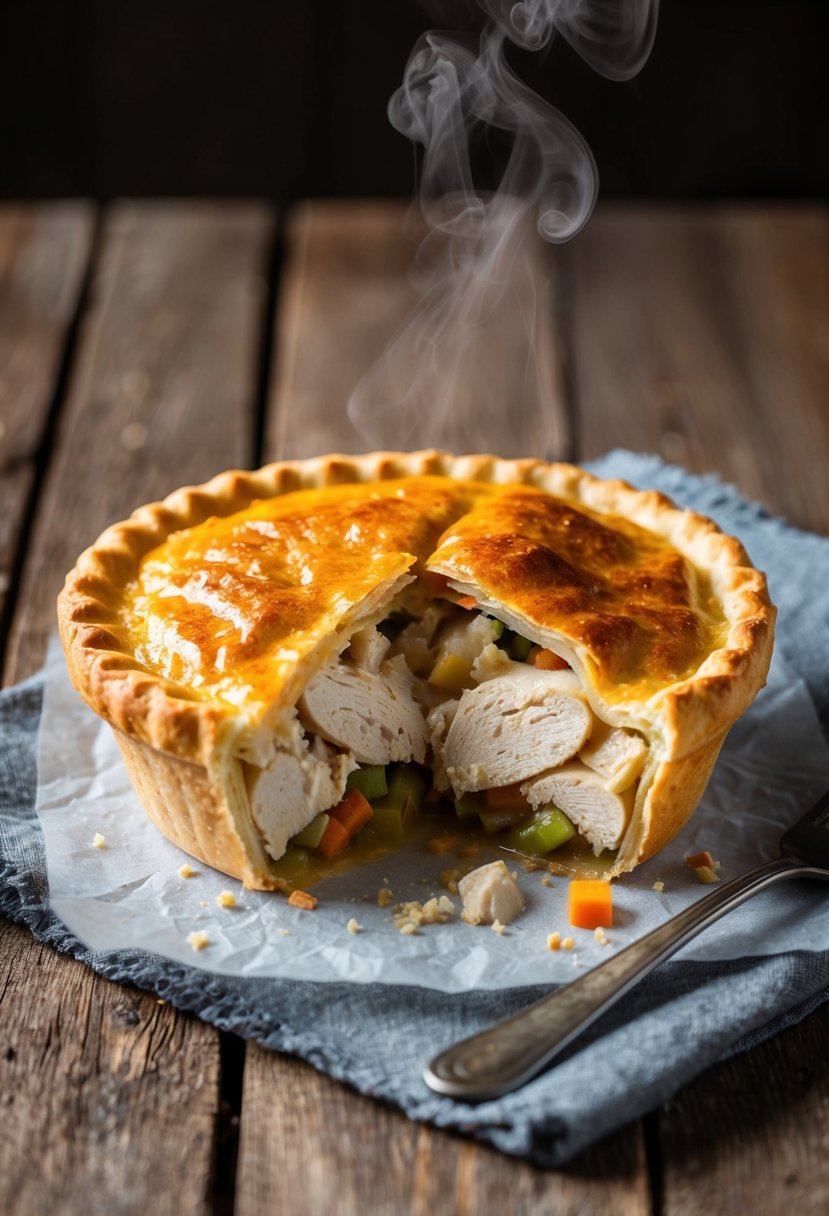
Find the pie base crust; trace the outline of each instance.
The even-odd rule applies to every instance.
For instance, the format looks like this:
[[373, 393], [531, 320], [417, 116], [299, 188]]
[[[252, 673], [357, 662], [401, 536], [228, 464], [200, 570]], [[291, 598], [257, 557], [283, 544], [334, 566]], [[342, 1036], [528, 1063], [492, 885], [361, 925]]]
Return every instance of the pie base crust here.
[[201, 486], [180, 489], [161, 502], [141, 507], [127, 520], [112, 526], [79, 558], [58, 599], [59, 627], [72, 682], [85, 699], [112, 727], [142, 805], [159, 829], [187, 853], [259, 890], [279, 888], [263, 848], [234, 814], [226, 767], [220, 759], [227, 712], [142, 666], [128, 644], [117, 613], [121, 589], [135, 576], [142, 558], [175, 531], [246, 509], [255, 500], [315, 487], [432, 474], [457, 479], [538, 487], [579, 507], [626, 518], [663, 538], [709, 575], [726, 617], [724, 644], [710, 652], [692, 677], [667, 687], [659, 697], [660, 745], [642, 779], [645, 792], [622, 843], [611, 875], [623, 873], [657, 852], [680, 830], [698, 802], [728, 730], [763, 685], [771, 656], [775, 610], [769, 600], [764, 576], [752, 566], [739, 541], [722, 533], [708, 518], [680, 509], [658, 491], [638, 491], [623, 481], [599, 479], [575, 466], [532, 459], [506, 460], [490, 455], [459, 456], [428, 451], [326, 457], [272, 464], [254, 472], [227, 471]]

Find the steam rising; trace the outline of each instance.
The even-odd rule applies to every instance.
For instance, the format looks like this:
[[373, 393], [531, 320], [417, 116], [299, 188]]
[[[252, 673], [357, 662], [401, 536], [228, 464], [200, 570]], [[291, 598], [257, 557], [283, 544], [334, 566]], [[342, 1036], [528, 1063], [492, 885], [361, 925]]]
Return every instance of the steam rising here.
[[[476, 0], [486, 17], [480, 36], [431, 31], [419, 38], [408, 61], [403, 83], [389, 101], [389, 118], [395, 128], [423, 148], [418, 206], [429, 230], [414, 266], [419, 302], [410, 318], [352, 394], [348, 414], [369, 444], [378, 447], [438, 446], [458, 451], [482, 450], [489, 434], [503, 434], [503, 413], [507, 410], [514, 451], [530, 455], [539, 442], [552, 446], [555, 438], [548, 408], [552, 386], [543, 382], [545, 360], [538, 361], [537, 338], [543, 339], [550, 323], [540, 325], [548, 304], [548, 284], [538, 239], [562, 243], [579, 231], [588, 220], [597, 196], [598, 176], [592, 154], [581, 136], [565, 117], [530, 90], [506, 64], [506, 42], [531, 50], [544, 49], [558, 31], [589, 65], [609, 79], [626, 80], [640, 69], [652, 48], [659, 0]], [[476, 155], [488, 142], [507, 146], [494, 191], [475, 185]], [[520, 363], [504, 366], [505, 351]], [[496, 431], [489, 423], [494, 415], [502, 420]]]

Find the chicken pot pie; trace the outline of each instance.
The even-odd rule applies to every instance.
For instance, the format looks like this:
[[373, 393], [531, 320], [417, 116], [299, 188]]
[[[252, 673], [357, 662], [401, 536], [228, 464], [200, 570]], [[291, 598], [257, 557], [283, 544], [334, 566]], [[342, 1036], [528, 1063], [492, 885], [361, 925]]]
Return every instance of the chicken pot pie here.
[[73, 682], [86, 701], [111, 724], [141, 803], [162, 832], [189, 854], [259, 890], [283, 887], [286, 860], [309, 852], [335, 858], [359, 831], [395, 837], [401, 820], [424, 798], [445, 797], [448, 816], [474, 821], [523, 854], [546, 854], [574, 833], [609, 860], [610, 877], [630, 870], [676, 835], [698, 802], [727, 731], [764, 684], [771, 653], [774, 615], [763, 575], [752, 567], [741, 545], [703, 517], [676, 508], [665, 496], [598, 479], [570, 464], [426, 453], [327, 457], [223, 474], [201, 487], [185, 488], [110, 528], [80, 557], [59, 598], [60, 630]]

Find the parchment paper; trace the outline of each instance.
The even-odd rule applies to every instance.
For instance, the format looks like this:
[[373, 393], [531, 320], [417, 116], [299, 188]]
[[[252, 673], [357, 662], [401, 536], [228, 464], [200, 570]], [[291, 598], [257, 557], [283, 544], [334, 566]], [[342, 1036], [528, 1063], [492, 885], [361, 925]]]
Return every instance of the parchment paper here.
[[[568, 929], [566, 878], [544, 887], [539, 873], [516, 872], [529, 909], [503, 936], [459, 921], [460, 901], [451, 923], [424, 927], [416, 936], [402, 936], [392, 923], [392, 908], [377, 907], [376, 893], [387, 881], [398, 901], [447, 894], [437, 875], [453, 862], [413, 847], [313, 887], [321, 902], [313, 913], [291, 908], [283, 896], [246, 891], [241, 884], [190, 859], [158, 833], [137, 803], [109, 729], [81, 702], [69, 684], [57, 642], [50, 649], [40, 734], [37, 809], [45, 838], [51, 906], [72, 931], [94, 950], [137, 947], [222, 974], [413, 985], [451, 992], [562, 982], [653, 928], [709, 891], [683, 862], [687, 855], [707, 848], [720, 863], [724, 880], [776, 855], [778, 837], [829, 784], [829, 755], [809, 693], [779, 656], [774, 659], [767, 688], [730, 734], [702, 803], [680, 836], [659, 855], [613, 885], [616, 921], [607, 948], [596, 943], [591, 932]], [[683, 959], [718, 960], [796, 950], [829, 949], [829, 906], [824, 885], [797, 880], [760, 895], [713, 926], [682, 952]], [[577, 939], [575, 951], [550, 952], [545, 941], [554, 929]], [[197, 953], [185, 940], [193, 930], [205, 930], [212, 944]], [[233, 891], [238, 906], [222, 910], [214, 901], [223, 890]], [[177, 870], [187, 860], [198, 873], [183, 880]], [[345, 928], [351, 916], [363, 927], [355, 936]], [[91, 847], [96, 831], [107, 839], [104, 849]], [[651, 889], [658, 879], [666, 884], [662, 894]]]

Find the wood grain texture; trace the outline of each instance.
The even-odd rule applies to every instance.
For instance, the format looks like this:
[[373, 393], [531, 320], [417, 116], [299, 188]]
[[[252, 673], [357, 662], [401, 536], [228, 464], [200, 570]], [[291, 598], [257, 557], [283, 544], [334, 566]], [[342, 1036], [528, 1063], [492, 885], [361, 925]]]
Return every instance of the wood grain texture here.
[[218, 1036], [213, 1029], [146, 994], [104, 981], [82, 966], [34, 942], [25, 930], [0, 920], [0, 1113], [0, 1210], [7, 1216], [76, 1216], [82, 1211], [118, 1216], [152, 1212], [162, 1216], [195, 1216], [209, 1212], [207, 1195], [218, 1092]]
[[43, 490], [20, 599], [11, 634], [5, 678], [18, 679], [38, 667], [53, 622], [55, 596], [76, 557], [106, 525], [183, 484], [201, 481], [228, 467], [247, 465], [250, 459], [256, 387], [257, 354], [271, 218], [266, 209], [255, 204], [118, 204], [106, 220], [90, 309], [83, 322], [81, 347], [58, 428], [54, 458]]
[[304, 1064], [251, 1045], [248, 1050], [243, 1101], [236, 1216], [264, 1216], [289, 1209], [346, 1216], [484, 1216], [488, 1213], [519, 1213], [523, 1216], [539, 1216], [552, 1212], [568, 1216], [645, 1216], [650, 1207], [641, 1143], [634, 1131], [627, 1131], [579, 1156], [565, 1171], [542, 1171], [469, 1141], [410, 1121], [396, 1110], [350, 1091]]
[[751, 1212], [761, 1216], [776, 1216], [787, 1211], [802, 1216], [824, 1216], [829, 1209], [829, 1060], [825, 1046], [829, 1040], [829, 1006], [825, 1005], [805, 1021], [744, 1055], [711, 1069], [676, 1096], [660, 1119], [662, 1150], [665, 1158], [663, 1216], [710, 1216], [710, 1212]]
[[[245, 463], [252, 448], [259, 338], [271, 217], [267, 209], [250, 205], [123, 205], [116, 207], [105, 222], [98, 269], [33, 533], [12, 629], [7, 679], [19, 678], [36, 667], [53, 624], [54, 595], [78, 552], [110, 521], [185, 482], [201, 480], [230, 465]], [[2, 1033], [12, 1036], [1, 1100], [14, 1109], [0, 1134], [0, 1211], [21, 1213], [98, 1211], [107, 1213], [206, 1212], [211, 1184], [213, 1139], [219, 1110], [219, 1036], [215, 1030], [154, 1004], [154, 999], [104, 981], [12, 928], [5, 928], [11, 984], [2, 1001]]]
[[582, 458], [590, 458], [617, 446], [654, 451], [695, 471], [715, 471], [800, 525], [829, 532], [829, 479], [812, 475], [829, 448], [829, 411], [825, 400], [829, 378], [829, 213], [823, 208], [777, 207], [720, 206], [695, 209], [601, 208], [573, 244], [575, 365]]
[[75, 313], [91, 244], [94, 219], [93, 207], [81, 202], [3, 206], [0, 210], [0, 618], [11, 578], [24, 513], [32, 485], [37, 454], [46, 427], [68, 331]]
[[[488, 396], [458, 393], [449, 423], [425, 405], [399, 407], [392, 424], [370, 423], [359, 431], [347, 416], [349, 396], [409, 317], [419, 297], [412, 280], [412, 261], [424, 234], [398, 202], [329, 202], [304, 203], [292, 212], [285, 229], [285, 263], [275, 330], [276, 364], [266, 429], [266, 455], [271, 459], [337, 451], [354, 452], [386, 447], [440, 446], [515, 454], [562, 455], [570, 441], [561, 354], [553, 326], [552, 264], [543, 249], [534, 305], [539, 320], [535, 358], [529, 357], [519, 310], [506, 308], [477, 338], [489, 369]], [[531, 399], [538, 382], [547, 406], [526, 418], [523, 403]], [[418, 377], [417, 359], [407, 359], [405, 381]]]

